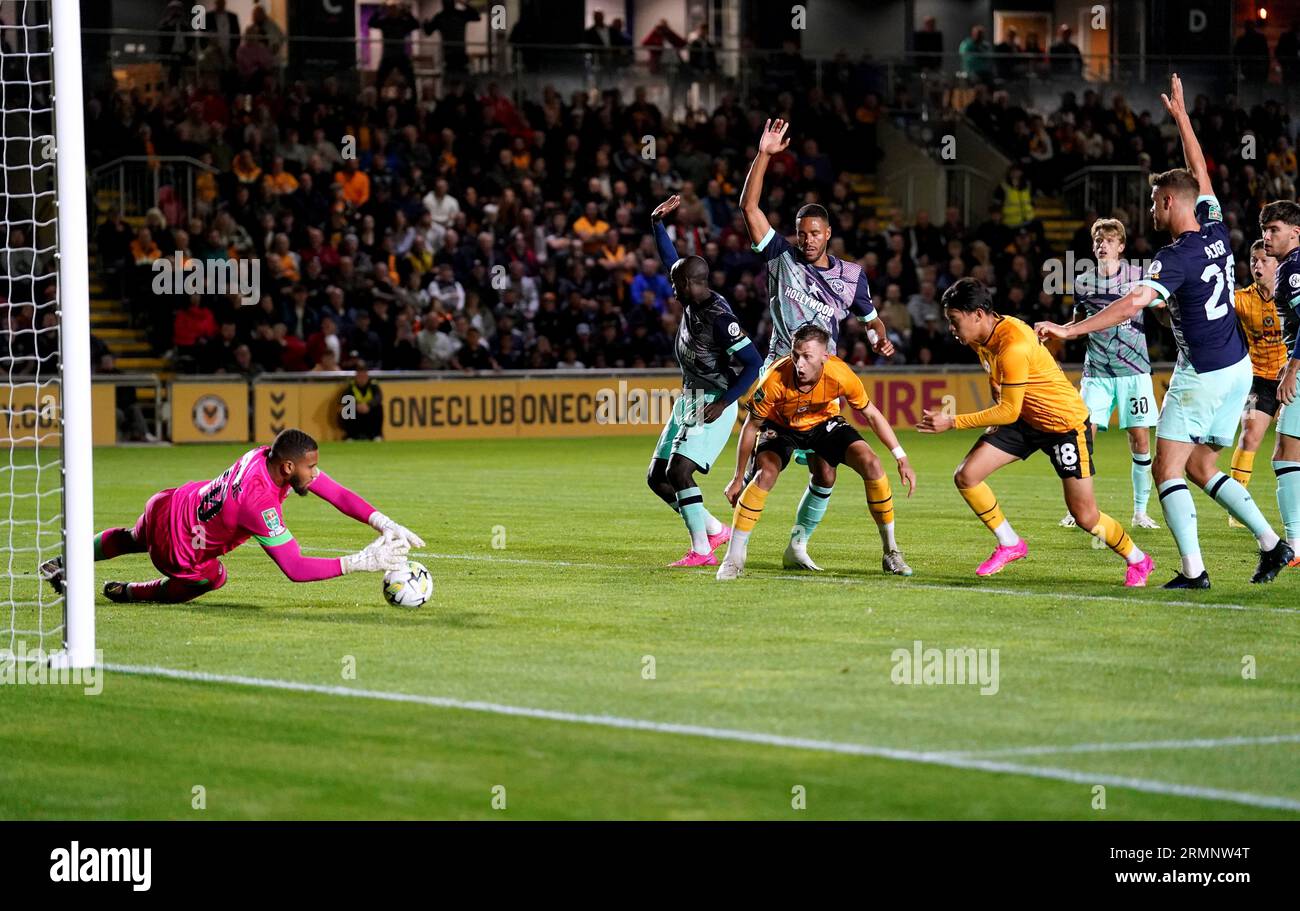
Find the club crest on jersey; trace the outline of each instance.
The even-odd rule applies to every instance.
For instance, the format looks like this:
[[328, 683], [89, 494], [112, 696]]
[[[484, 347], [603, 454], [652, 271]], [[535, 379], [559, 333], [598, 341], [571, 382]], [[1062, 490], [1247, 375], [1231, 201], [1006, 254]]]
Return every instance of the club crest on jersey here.
[[728, 334], [733, 338], [738, 338], [742, 332], [737, 322], [732, 322], [728, 327]]
[[1291, 288], [1300, 288], [1300, 273], [1295, 273], [1289, 276], [1289, 284]]
[[274, 534], [278, 534], [283, 529], [278, 512], [274, 509], [268, 509], [263, 511], [262, 516], [268, 531]]
[[842, 297], [846, 291], [846, 287], [843, 281], [838, 278], [832, 278], [827, 280], [827, 282], [833, 291], [838, 295]]
[[1153, 278], [1158, 277], [1161, 271], [1162, 265], [1160, 261], [1157, 259], [1152, 261], [1148, 268], [1147, 272], [1148, 276]]

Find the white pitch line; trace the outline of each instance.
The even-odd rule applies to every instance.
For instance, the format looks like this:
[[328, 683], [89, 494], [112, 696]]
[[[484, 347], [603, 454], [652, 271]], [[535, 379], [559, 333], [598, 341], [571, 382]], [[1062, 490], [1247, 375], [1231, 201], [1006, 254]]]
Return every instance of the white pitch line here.
[[966, 758], [977, 757], [981, 758], [1062, 754], [1105, 753], [1109, 752], [1211, 749], [1230, 747], [1300, 743], [1300, 733], [1262, 736], [1238, 736], [1222, 738], [1198, 738], [1175, 740], [1088, 743], [1054, 746], [1032, 746], [991, 750], [958, 751], [946, 752], [948, 756]]
[[[975, 594], [994, 594], [1012, 597], [1023, 597], [1075, 601], [1137, 603], [1135, 596], [1088, 595], [1063, 592], [1040, 592], [1015, 589], [949, 585], [899, 580], [897, 584], [906, 589], [914, 589]], [[479, 554], [448, 554], [423, 551], [412, 551], [411, 556], [423, 559], [581, 568], [629, 572], [645, 571], [644, 566], [522, 558], [497, 557]], [[1288, 614], [1300, 614], [1300, 608], [1271, 607], [1185, 600], [1151, 600], [1149, 604], [1198, 608]], [[809, 583], [852, 585], [871, 585], [875, 580], [839, 576], [832, 574], [817, 574], [799, 575], [774, 573], [754, 575], [750, 577]], [[348, 554], [353, 551], [340, 548], [309, 548], [303, 548], [304, 553]], [[713, 571], [696, 571], [701, 575], [711, 575]]]
[[1068, 782], [1087, 786], [1102, 785], [1164, 795], [1231, 803], [1300, 813], [1300, 799], [1196, 786], [1133, 777], [1091, 773], [1069, 769], [1031, 766], [936, 752], [926, 752], [878, 746], [776, 735], [742, 730], [662, 722], [608, 715], [584, 714], [441, 697], [235, 675], [228, 675], [148, 666], [105, 664], [104, 668], [117, 673], [367, 699], [619, 729], [699, 737], [709, 739], [860, 756]]

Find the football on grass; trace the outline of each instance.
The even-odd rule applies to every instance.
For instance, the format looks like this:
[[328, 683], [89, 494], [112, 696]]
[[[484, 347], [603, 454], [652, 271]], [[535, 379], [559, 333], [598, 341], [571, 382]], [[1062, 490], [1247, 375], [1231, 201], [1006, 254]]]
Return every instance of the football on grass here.
[[424, 565], [415, 561], [409, 561], [404, 569], [386, 572], [383, 579], [383, 594], [389, 604], [399, 607], [411, 609], [418, 608], [429, 600], [433, 592], [433, 582], [431, 573]]

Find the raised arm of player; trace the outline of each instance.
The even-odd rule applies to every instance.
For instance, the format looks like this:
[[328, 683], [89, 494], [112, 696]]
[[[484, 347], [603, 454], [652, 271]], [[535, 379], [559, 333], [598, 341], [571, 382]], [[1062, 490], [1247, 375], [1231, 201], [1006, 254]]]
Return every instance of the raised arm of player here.
[[1122, 297], [1116, 300], [1093, 316], [1064, 325], [1046, 321], [1036, 323], [1034, 327], [1039, 340], [1044, 340], [1050, 336], [1068, 340], [1083, 336], [1092, 332], [1110, 328], [1131, 320], [1139, 313], [1148, 307], [1161, 302], [1157, 290], [1147, 285], [1138, 284]]
[[1184, 152], [1187, 167], [1197, 179], [1201, 195], [1213, 195], [1213, 187], [1202, 150], [1185, 107], [1182, 82], [1176, 73], [1171, 76], [1171, 89], [1168, 95], [1162, 94], [1161, 99], [1166, 109], [1173, 118], [1178, 129]]
[[342, 513], [359, 522], [367, 524], [383, 535], [403, 541], [410, 547], [422, 547], [426, 544], [420, 537], [373, 507], [362, 497], [335, 481], [321, 470], [307, 489], [333, 506]]
[[673, 195], [654, 209], [651, 216], [653, 230], [663, 269], [667, 272], [678, 261], [680, 257], [663, 223], [663, 218], [680, 206], [681, 200], [680, 195]]
[[772, 228], [760, 205], [764, 178], [768, 163], [773, 155], [785, 150], [791, 140], [786, 135], [789, 128], [788, 122], [778, 119], [774, 121], [769, 119], [760, 137], [757, 154], [752, 162], [743, 187], [740, 200], [743, 213], [752, 244], [759, 244]]

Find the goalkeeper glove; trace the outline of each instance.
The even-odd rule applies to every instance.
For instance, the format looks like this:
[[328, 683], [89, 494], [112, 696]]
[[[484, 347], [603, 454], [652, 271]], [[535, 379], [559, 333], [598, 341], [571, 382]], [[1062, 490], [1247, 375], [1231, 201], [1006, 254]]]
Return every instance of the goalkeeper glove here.
[[341, 558], [341, 566], [344, 574], [354, 572], [382, 572], [402, 570], [406, 567], [409, 545], [404, 541], [388, 537], [380, 537], [361, 551]]
[[383, 535], [405, 542], [408, 546], [421, 548], [425, 546], [424, 540], [414, 533], [377, 510], [369, 517], [368, 524]]

